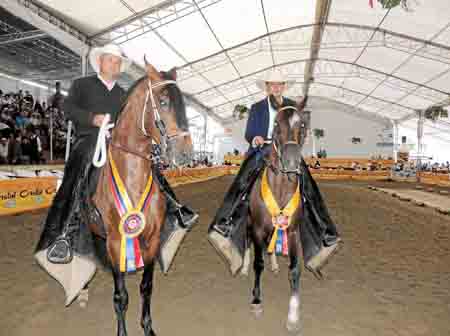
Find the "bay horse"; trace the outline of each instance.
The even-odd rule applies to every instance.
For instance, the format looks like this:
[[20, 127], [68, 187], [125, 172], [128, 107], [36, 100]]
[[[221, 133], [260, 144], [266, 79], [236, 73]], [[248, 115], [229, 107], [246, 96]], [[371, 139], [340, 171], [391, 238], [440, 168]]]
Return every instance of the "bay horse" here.
[[161, 144], [166, 139], [176, 142], [186, 143], [184, 147], [189, 147], [190, 139], [183, 97], [175, 82], [176, 75], [174, 71], [163, 74], [146, 62], [146, 76], [137, 81], [129, 91], [127, 99], [111, 135], [107, 162], [101, 169], [96, 190], [92, 199], [101, 216], [103, 224], [89, 222], [89, 228], [94, 234], [106, 240], [106, 255], [114, 280], [114, 290], [113, 301], [117, 319], [117, 335], [127, 336], [125, 317], [128, 305], [128, 295], [125, 283], [125, 274], [144, 268], [140, 287], [142, 306], [141, 325], [145, 336], [155, 335], [152, 325], [151, 304], [155, 258], [158, 252], [160, 240], [160, 233], [166, 217], [166, 199], [157, 181], [155, 170], [155, 155], [153, 151], [152, 143]]
[[301, 255], [300, 228], [302, 217], [302, 199], [298, 176], [301, 170], [301, 146], [304, 129], [300, 112], [304, 106], [298, 103], [297, 107], [291, 106], [281, 107], [277, 105], [278, 111], [273, 132], [272, 141], [266, 164], [266, 168], [256, 182], [249, 195], [249, 213], [247, 223], [248, 236], [254, 247], [254, 262], [253, 266], [255, 274], [254, 287], [252, 292], [253, 298], [251, 302], [252, 311], [258, 316], [263, 313], [262, 304], [261, 277], [264, 268], [264, 249], [267, 248], [268, 252], [273, 257], [277, 251], [289, 257], [289, 279], [291, 290], [287, 323], [288, 331], [295, 331], [300, 329], [300, 280], [301, 267], [300, 262]]

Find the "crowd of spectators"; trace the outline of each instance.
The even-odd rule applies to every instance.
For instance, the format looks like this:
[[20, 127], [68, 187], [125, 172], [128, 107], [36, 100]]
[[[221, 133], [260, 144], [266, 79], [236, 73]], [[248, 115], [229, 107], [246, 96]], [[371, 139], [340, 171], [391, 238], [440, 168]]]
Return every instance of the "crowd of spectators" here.
[[450, 162], [448, 161], [440, 163], [440, 164], [437, 162], [432, 163], [430, 160], [429, 162], [423, 163], [421, 169], [423, 171], [425, 171], [437, 173], [450, 173]]
[[56, 159], [64, 157], [67, 126], [62, 109], [62, 96], [59, 85], [57, 84], [55, 94], [51, 96], [48, 102], [36, 100], [29, 91], [7, 92], [0, 91], [0, 164], [37, 164], [44, 163], [49, 159], [50, 141], [50, 115], [52, 115], [53, 129], [53, 158]]
[[[400, 161], [394, 165], [393, 170], [396, 175], [403, 176], [415, 176], [417, 171], [418, 165], [416, 161], [412, 161], [404, 162]], [[450, 174], [450, 164], [448, 161], [445, 163], [441, 163], [429, 161], [421, 164], [420, 169], [423, 172], [430, 172], [438, 174]]]

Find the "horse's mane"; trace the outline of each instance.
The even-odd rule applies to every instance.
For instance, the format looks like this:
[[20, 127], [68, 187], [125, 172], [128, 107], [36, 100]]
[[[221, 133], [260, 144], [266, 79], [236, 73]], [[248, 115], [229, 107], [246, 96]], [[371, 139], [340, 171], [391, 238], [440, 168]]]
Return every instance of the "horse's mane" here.
[[[179, 128], [186, 131], [189, 129], [188, 122], [186, 115], [186, 107], [184, 102], [183, 95], [180, 89], [177, 85], [173, 84], [168, 84], [166, 87], [170, 101], [171, 106], [172, 106], [176, 113], [176, 118], [177, 124]], [[174, 79], [170, 73], [171, 72], [160, 72], [164, 80], [172, 80]]]

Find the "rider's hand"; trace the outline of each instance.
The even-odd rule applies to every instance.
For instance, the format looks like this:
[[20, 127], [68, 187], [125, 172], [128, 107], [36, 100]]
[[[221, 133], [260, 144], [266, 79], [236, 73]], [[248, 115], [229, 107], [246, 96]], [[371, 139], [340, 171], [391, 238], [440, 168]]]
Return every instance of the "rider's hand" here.
[[252, 142], [252, 146], [255, 147], [264, 145], [264, 138], [260, 136], [257, 136], [253, 138]]
[[104, 114], [96, 114], [94, 117], [92, 122], [94, 126], [99, 127], [101, 127], [103, 120], [104, 119], [106, 115]]

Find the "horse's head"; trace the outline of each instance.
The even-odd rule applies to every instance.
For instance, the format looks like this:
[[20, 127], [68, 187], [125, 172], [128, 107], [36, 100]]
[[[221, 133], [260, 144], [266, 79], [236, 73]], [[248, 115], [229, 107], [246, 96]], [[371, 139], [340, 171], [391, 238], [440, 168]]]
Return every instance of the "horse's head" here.
[[300, 173], [301, 157], [301, 153], [308, 126], [303, 113], [303, 109], [306, 102], [306, 98], [301, 102], [295, 105], [287, 105], [279, 106], [271, 96], [271, 103], [278, 111], [273, 132], [273, 143], [272, 160], [282, 173]]
[[[182, 165], [189, 159], [192, 154], [192, 142], [189, 130], [185, 104], [182, 93], [176, 83], [176, 70], [175, 68], [167, 72], [159, 72], [150, 64], [146, 63], [146, 68], [149, 86], [151, 88], [150, 97], [147, 103], [147, 108], [151, 113], [155, 113], [155, 121], [159, 131], [160, 138], [166, 141], [167, 147], [166, 155], [169, 162], [176, 165]], [[157, 109], [158, 115], [152, 106], [152, 99]], [[157, 122], [159, 117], [162, 122]]]

